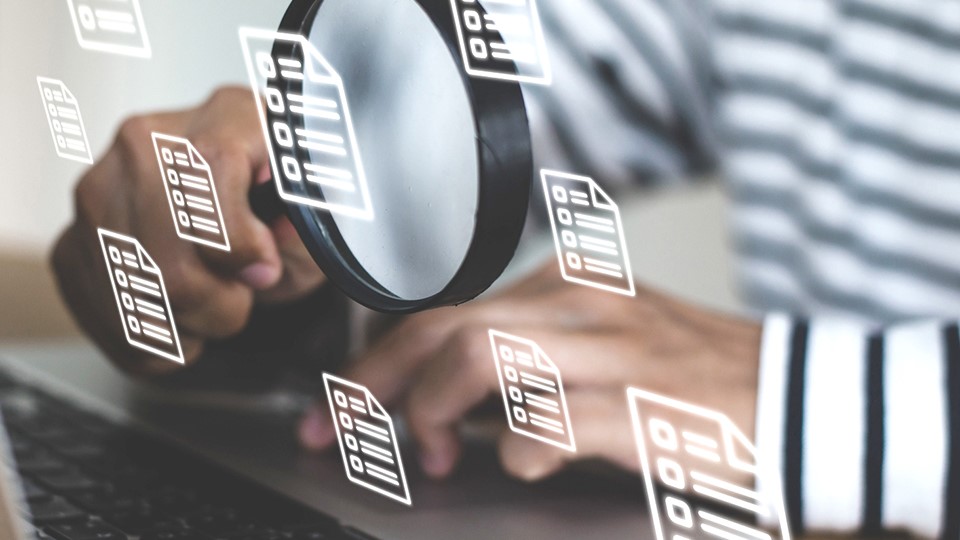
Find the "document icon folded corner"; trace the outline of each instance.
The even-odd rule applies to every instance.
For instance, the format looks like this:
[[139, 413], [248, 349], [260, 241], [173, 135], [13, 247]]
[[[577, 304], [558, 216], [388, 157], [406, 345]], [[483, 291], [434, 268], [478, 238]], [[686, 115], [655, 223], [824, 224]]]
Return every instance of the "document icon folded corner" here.
[[636, 388], [628, 388], [627, 393], [637, 448], [657, 537], [661, 540], [683, 537], [749, 538], [753, 540], [772, 540], [773, 536], [764, 527], [778, 530], [779, 538], [788, 540], [790, 536], [778, 472], [765, 467], [752, 441], [723, 413]]
[[541, 176], [545, 199], [547, 203], [554, 240], [562, 276], [567, 281], [627, 296], [635, 296], [636, 292], [624, 234], [622, 219], [618, 207], [592, 178], [546, 169], [542, 169]]
[[324, 382], [347, 478], [353, 483], [407, 505], [412, 503], [393, 423], [389, 415], [367, 388], [328, 373], [323, 373]]
[[110, 280], [127, 341], [130, 345], [179, 364], [185, 364], [184, 357], [160, 269], [136, 239], [100, 228], [98, 234]]
[[78, 101], [75, 96], [63, 82], [58, 80], [44, 77], [37, 77], [38, 85], [56, 152], [59, 157], [86, 164], [93, 164], [93, 159]]
[[301, 35], [242, 28], [240, 33], [250, 81], [258, 103], [261, 125], [270, 155], [271, 167], [279, 196], [285, 201], [365, 220], [374, 219], [374, 211], [344, 84], [341, 76], [314, 44]]
[[570, 452], [576, 452], [576, 445], [561, 376], [559, 369], [540, 347], [531, 340], [490, 329], [489, 336], [508, 423], [512, 431]]

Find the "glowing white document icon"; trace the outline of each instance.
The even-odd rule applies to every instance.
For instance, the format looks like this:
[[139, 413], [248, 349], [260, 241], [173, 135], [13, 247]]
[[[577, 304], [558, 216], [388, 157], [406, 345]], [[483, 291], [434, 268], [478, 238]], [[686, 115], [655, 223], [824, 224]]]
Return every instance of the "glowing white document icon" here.
[[250, 80], [258, 102], [262, 126], [270, 152], [273, 175], [280, 195], [284, 200], [327, 210], [334, 213], [366, 219], [373, 219], [373, 209], [342, 79], [311, 42], [299, 35], [248, 29], [240, 30]]
[[93, 162], [91, 153], [77, 99], [70, 91], [63, 82], [53, 79], [38, 77], [37, 79], [44, 107], [53, 138], [57, 153], [60, 157], [89, 164]]
[[67, 0], [79, 44], [86, 49], [146, 58], [151, 56], [151, 48], [146, 31], [139, 0]]
[[352, 482], [408, 505], [412, 504], [392, 420], [376, 399], [365, 387], [324, 372], [324, 382], [330, 407], [347, 476]]
[[[780, 539], [790, 539], [778, 473], [758, 462], [756, 450], [751, 441], [723, 414], [634, 388], [628, 388], [628, 396], [639, 454], [658, 540], [672, 540], [682, 538], [708, 538], [756, 540], [773, 540], [771, 534], [758, 527], [757, 523], [778, 526]], [[754, 488], [761, 474], [765, 485], [774, 487], [763, 494]]]
[[210, 167], [188, 139], [153, 133], [153, 140], [158, 161], [178, 236], [188, 240], [226, 251], [231, 251]]
[[160, 270], [136, 239], [103, 229], [98, 229], [100, 241], [127, 340], [132, 345], [177, 363], [184, 364], [181, 347]]
[[460, 49], [467, 72], [472, 76], [548, 85], [551, 83], [551, 70], [538, 10], [535, 0], [450, 0], [459, 40]]
[[592, 178], [543, 169], [541, 175], [558, 257], [563, 278], [568, 281], [630, 296], [635, 296], [635, 287], [618, 207], [603, 191]]
[[558, 369], [535, 342], [491, 329], [489, 333], [510, 430], [575, 453], [576, 447], [560, 373]]

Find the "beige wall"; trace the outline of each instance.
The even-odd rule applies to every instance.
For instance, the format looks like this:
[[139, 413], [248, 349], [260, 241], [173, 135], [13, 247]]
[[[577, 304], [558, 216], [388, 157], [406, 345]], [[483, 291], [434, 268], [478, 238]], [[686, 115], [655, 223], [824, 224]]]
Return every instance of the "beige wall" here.
[[285, 2], [270, 0], [146, 0], [141, 2], [154, 53], [152, 59], [145, 60], [83, 50], [78, 46], [65, 0], [0, 0], [0, 89], [4, 106], [0, 129], [0, 248], [35, 254], [45, 251], [70, 214], [70, 189], [84, 169], [83, 165], [56, 158], [37, 88], [36, 77], [40, 75], [63, 80], [78, 99], [95, 156], [106, 148], [119, 121], [130, 113], [193, 104], [220, 84], [245, 81], [245, 69], [237, 35], [238, 26], [276, 27]]
[[4, 110], [0, 122], [0, 321], [0, 339], [60, 335], [76, 332], [61, 305], [45, 262], [47, 251], [71, 215], [71, 189], [86, 166], [56, 157], [37, 87], [36, 76], [46, 76], [63, 80], [78, 98], [94, 155], [104, 152], [120, 119], [135, 112], [181, 106], [199, 101], [218, 85], [245, 81], [245, 71], [236, 30], [239, 26], [277, 27], [284, 2], [271, 0], [143, 0], [142, 6], [154, 52], [152, 59], [142, 60], [83, 50], [78, 46], [65, 0], [0, 0], [0, 93]]

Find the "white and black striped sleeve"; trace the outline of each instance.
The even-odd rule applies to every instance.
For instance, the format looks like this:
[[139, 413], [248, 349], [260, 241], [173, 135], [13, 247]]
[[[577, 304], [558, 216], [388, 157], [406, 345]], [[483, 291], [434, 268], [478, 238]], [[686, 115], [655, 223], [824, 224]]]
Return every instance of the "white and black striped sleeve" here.
[[[756, 438], [759, 455], [783, 472], [783, 488], [789, 522], [796, 535], [808, 530], [872, 533], [899, 530], [929, 537], [960, 539], [960, 333], [955, 321], [920, 321], [871, 331], [860, 325], [827, 319], [802, 320], [776, 314], [766, 317], [761, 354]], [[760, 492], [770, 489], [760, 483]]]

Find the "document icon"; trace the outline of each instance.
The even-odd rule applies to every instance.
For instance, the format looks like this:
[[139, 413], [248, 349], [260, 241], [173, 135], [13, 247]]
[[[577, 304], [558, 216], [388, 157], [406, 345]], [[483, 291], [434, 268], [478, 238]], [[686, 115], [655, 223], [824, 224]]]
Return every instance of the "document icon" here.
[[366, 219], [373, 219], [373, 209], [342, 79], [311, 42], [299, 35], [242, 28], [240, 32], [250, 80], [259, 105], [261, 123], [270, 153], [273, 176], [282, 199], [344, 215]]
[[574, 453], [576, 448], [560, 373], [557, 368], [538, 345], [532, 341], [490, 329], [489, 333], [510, 430]]
[[591, 178], [543, 169], [541, 175], [558, 257], [562, 274], [565, 280], [629, 296], [635, 296], [635, 287], [618, 207]]
[[547, 85], [551, 84], [551, 70], [538, 10], [535, 0], [450, 0], [458, 36], [461, 53], [467, 73], [471, 76]]
[[324, 381], [328, 399], [347, 476], [354, 483], [408, 505], [412, 503], [400, 455], [392, 420], [376, 399], [365, 387], [324, 372]]
[[93, 163], [92, 157], [77, 99], [70, 91], [63, 82], [53, 79], [38, 77], [37, 79], [44, 107], [55, 145], [57, 153], [60, 157], [89, 164]]
[[100, 241], [127, 340], [131, 345], [180, 364], [184, 363], [181, 347], [160, 270], [136, 239], [103, 229], [98, 229]]
[[[656, 533], [658, 540], [671, 540], [681, 538], [706, 538], [758, 540], [773, 540], [771, 535], [756, 524], [778, 524], [779, 538], [786, 540], [790, 538], [778, 473], [758, 464], [756, 450], [752, 443], [726, 415], [634, 388], [628, 388], [628, 396], [637, 444]], [[771, 495], [762, 495], [754, 487], [760, 474], [775, 487]]]
[[152, 53], [141, 10], [139, 0], [67, 0], [80, 46], [87, 49], [138, 57], [149, 58]]
[[210, 168], [207, 163], [189, 140], [157, 133], [152, 133], [153, 142], [178, 236], [184, 239], [226, 251], [230, 251], [230, 246], [225, 227]]

